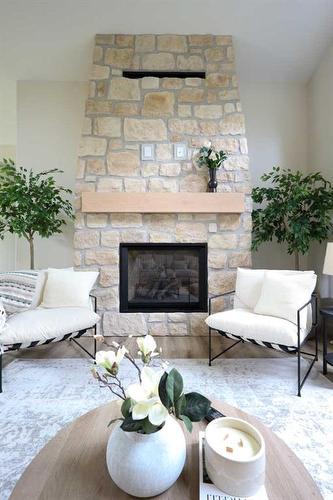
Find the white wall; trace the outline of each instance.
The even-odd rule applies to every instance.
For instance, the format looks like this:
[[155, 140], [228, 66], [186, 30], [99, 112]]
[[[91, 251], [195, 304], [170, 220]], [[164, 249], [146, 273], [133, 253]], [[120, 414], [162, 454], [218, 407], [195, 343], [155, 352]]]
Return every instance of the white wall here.
[[[246, 134], [248, 141], [252, 182], [253, 186], [261, 184], [260, 177], [263, 173], [271, 170], [275, 166], [302, 170], [307, 168], [307, 97], [305, 84], [281, 83], [259, 83], [240, 82], [241, 100], [246, 122]], [[286, 248], [276, 243], [268, 243], [261, 246], [257, 252], [253, 252], [253, 266], [269, 268], [294, 268], [294, 258], [287, 254]], [[302, 259], [301, 265], [305, 269], [307, 265], [307, 259]]]
[[[321, 171], [324, 177], [333, 182], [333, 151], [332, 147], [333, 143], [333, 44], [324, 55], [308, 86], [309, 126], [309, 166], [312, 171]], [[325, 251], [325, 245], [315, 244], [310, 255], [310, 262], [320, 275], [322, 270]], [[329, 276], [322, 276], [320, 289], [322, 296], [328, 296], [329, 286], [328, 288]]]
[[[18, 82], [18, 109], [17, 118], [18, 130], [17, 157], [18, 163], [26, 168], [38, 171], [55, 168], [64, 169], [64, 174], [58, 174], [59, 184], [72, 189], [74, 185], [78, 146], [83, 122], [84, 105], [88, 90], [87, 84], [75, 82], [23, 82]], [[73, 222], [64, 227], [64, 233], [47, 239], [36, 238], [35, 247], [35, 268], [71, 266], [73, 262]], [[29, 264], [29, 256], [28, 243], [21, 238], [18, 242], [16, 268], [26, 268]]]
[[[3, 79], [1, 77], [0, 82], [0, 159], [5, 158], [10, 158], [15, 159], [16, 153], [17, 128], [16, 111], [16, 81]], [[10, 269], [14, 269], [15, 265], [15, 238], [11, 235], [7, 234], [3, 240], [0, 240], [0, 271]]]
[[0, 83], [0, 155], [3, 156], [3, 150], [13, 148], [15, 153], [16, 139], [17, 139], [16, 134], [17, 121], [16, 112], [16, 81], [12, 80], [7, 80], [0, 78]]

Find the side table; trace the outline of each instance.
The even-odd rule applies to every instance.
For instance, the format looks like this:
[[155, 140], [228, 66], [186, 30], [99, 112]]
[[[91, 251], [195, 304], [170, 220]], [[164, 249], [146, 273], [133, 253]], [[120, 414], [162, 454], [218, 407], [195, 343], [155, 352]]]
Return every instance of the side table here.
[[329, 353], [327, 351], [327, 346], [328, 342], [327, 335], [327, 321], [332, 320], [333, 320], [333, 307], [325, 307], [320, 309], [320, 313], [322, 317], [322, 322], [323, 344], [323, 374], [327, 374], [327, 364], [333, 366], [333, 352]]

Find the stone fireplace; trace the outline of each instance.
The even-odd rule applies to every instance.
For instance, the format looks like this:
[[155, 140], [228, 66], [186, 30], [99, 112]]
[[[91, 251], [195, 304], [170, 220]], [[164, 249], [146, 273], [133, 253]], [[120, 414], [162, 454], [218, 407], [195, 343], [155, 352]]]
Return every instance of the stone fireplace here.
[[[155, 252], [150, 277], [145, 266], [147, 253], [136, 261], [132, 259], [130, 276], [138, 280], [127, 284], [127, 305], [123, 302], [120, 259], [126, 244], [165, 244], [202, 244], [207, 247], [208, 292], [212, 295], [233, 289], [237, 266], [250, 266], [251, 218], [249, 164], [244, 124], [235, 69], [231, 36], [195, 35], [97, 35], [79, 154], [76, 186], [77, 208], [75, 239], [75, 268], [99, 270], [98, 300], [102, 331], [106, 335], [121, 335], [150, 333], [154, 335], [207, 335], [203, 320], [207, 314], [203, 308], [185, 310], [184, 303], [197, 302], [199, 265], [190, 251], [187, 262], [183, 254], [173, 257]], [[229, 156], [218, 173], [218, 191], [224, 193], [245, 193], [245, 211], [236, 213], [221, 213], [218, 206], [210, 213], [200, 213], [200, 206], [192, 212], [159, 213], [146, 207], [143, 212], [82, 211], [81, 193], [121, 193], [148, 193], [193, 193], [205, 193], [207, 185], [207, 171], [199, 168], [195, 161], [198, 149], [209, 140], [215, 148], [227, 150]], [[150, 296], [157, 302], [182, 302], [180, 307], [171, 304], [169, 308], [152, 304], [145, 309], [135, 309], [133, 302], [142, 303]], [[155, 144], [155, 159], [150, 161], [141, 161], [141, 146], [146, 143]], [[180, 160], [174, 159], [174, 146], [177, 142], [187, 145], [187, 158]], [[182, 261], [188, 274], [180, 279], [176, 272]], [[224, 307], [221, 300], [216, 307]]]

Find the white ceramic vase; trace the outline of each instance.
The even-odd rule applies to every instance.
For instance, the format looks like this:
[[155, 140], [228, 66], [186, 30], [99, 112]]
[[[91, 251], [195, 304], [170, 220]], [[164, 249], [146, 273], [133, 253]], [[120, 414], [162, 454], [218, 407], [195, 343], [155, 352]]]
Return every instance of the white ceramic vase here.
[[134, 432], [125, 432], [120, 427], [120, 423], [115, 427], [110, 436], [107, 447], [106, 456], [108, 470], [112, 479], [118, 487], [130, 495], [138, 497], [150, 497], [160, 494], [166, 490], [177, 480], [183, 469], [186, 457], [186, 444], [183, 431], [179, 423], [173, 417], [168, 416], [162, 429], [156, 433], [148, 434], [141, 434]]

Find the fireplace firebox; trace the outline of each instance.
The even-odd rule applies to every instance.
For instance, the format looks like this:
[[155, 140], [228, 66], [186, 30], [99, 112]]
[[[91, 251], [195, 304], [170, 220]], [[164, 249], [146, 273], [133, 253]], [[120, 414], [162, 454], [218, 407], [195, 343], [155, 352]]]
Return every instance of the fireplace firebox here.
[[207, 243], [120, 243], [120, 312], [207, 312]]

